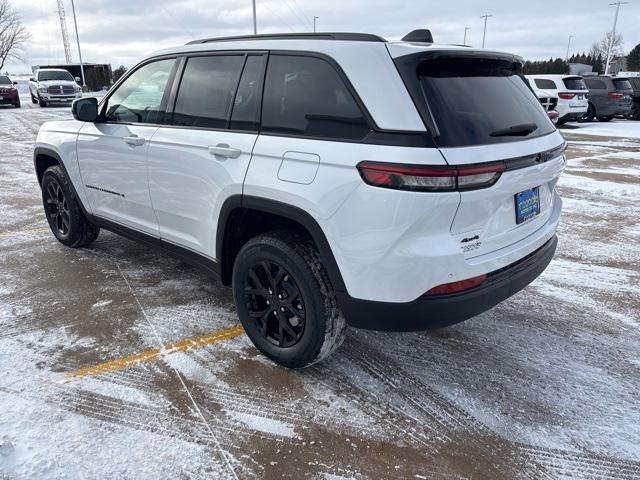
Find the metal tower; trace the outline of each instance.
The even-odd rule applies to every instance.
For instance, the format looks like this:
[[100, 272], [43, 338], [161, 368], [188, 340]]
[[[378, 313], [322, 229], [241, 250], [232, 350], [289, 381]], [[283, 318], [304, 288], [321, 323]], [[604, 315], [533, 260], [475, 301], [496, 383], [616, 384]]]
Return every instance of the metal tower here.
[[61, 29], [65, 55], [67, 65], [72, 63], [70, 46], [67, 29], [66, 22], [66, 17], [64, 7], [63, 0], [57, 0], [58, 12], [60, 20]]

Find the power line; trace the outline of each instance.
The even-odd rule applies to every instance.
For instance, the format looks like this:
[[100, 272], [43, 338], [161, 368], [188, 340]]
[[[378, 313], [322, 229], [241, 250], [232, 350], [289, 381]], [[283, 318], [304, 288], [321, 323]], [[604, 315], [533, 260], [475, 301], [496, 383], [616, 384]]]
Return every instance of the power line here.
[[305, 25], [305, 20], [301, 17], [293, 7], [288, 1], [289, 0], [283, 0], [283, 4], [294, 14], [304, 27], [302, 28], [306, 29], [308, 26], [312, 26], [308, 23], [308, 18]]

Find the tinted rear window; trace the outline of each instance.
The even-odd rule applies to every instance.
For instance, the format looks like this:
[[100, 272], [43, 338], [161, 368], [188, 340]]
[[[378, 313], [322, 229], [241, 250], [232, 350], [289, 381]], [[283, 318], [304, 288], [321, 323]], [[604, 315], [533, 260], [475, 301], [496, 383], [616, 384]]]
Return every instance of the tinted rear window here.
[[9, 78], [10, 77], [4, 76], [0, 76], [0, 85], [12, 84], [12, 83]]
[[262, 116], [262, 131], [327, 138], [354, 140], [364, 138], [371, 130], [362, 112], [336, 70], [327, 62], [319, 58], [303, 56], [272, 55], [269, 59], [265, 83]]
[[[453, 147], [511, 142], [543, 136], [554, 131], [554, 127], [541, 107], [536, 97], [516, 70], [516, 64], [502, 59], [454, 58], [441, 58], [421, 62], [416, 68], [423, 92], [440, 133], [436, 140], [438, 145]], [[497, 134], [507, 128], [532, 124], [533, 132], [517, 136]]]
[[605, 82], [601, 80], [593, 79], [585, 79], [584, 81], [588, 88], [591, 89], [598, 89], [603, 90], [607, 88]]
[[563, 82], [565, 86], [568, 90], [587, 90], [587, 87], [584, 82], [582, 78], [564, 78]]
[[614, 79], [613, 81], [616, 88], [616, 89], [621, 90], [631, 90], [632, 86], [630, 82], [626, 79]]
[[535, 84], [538, 88], [543, 89], [553, 89], [553, 90], [557, 89], [554, 81], [546, 79], [534, 79]]

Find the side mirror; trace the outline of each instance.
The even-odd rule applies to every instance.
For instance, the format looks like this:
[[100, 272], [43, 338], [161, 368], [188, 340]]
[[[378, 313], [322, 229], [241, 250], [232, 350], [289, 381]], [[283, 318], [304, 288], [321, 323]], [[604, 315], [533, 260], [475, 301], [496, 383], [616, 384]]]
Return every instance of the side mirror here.
[[80, 85], [81, 85], [82, 80], [81, 79], [80, 77], [75, 77], [75, 82]]
[[29, 80], [29, 81], [34, 82], [36, 81], [34, 77], [30, 77]]
[[92, 97], [86, 98], [81, 98], [74, 101], [71, 108], [73, 117], [77, 120], [84, 122], [88, 122], [93, 123], [98, 119], [98, 102], [96, 98]]
[[14, 84], [12, 85], [18, 85], [18, 82], [16, 81], [11, 82]]

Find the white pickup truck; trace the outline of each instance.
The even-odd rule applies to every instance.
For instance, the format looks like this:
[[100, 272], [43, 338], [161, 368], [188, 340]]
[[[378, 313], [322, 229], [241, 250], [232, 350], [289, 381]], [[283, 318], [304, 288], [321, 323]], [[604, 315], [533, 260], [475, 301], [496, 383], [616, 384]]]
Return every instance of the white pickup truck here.
[[33, 103], [38, 103], [41, 107], [45, 107], [50, 103], [55, 103], [70, 104], [74, 100], [82, 97], [82, 89], [78, 84], [79, 78], [74, 78], [67, 70], [61, 69], [40, 69], [35, 72], [34, 77], [30, 78], [29, 86], [31, 98]]

